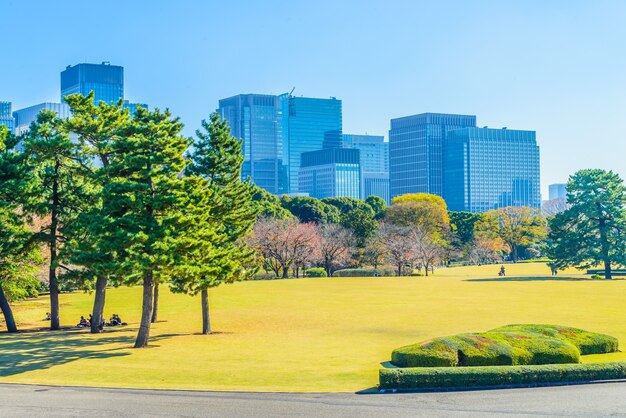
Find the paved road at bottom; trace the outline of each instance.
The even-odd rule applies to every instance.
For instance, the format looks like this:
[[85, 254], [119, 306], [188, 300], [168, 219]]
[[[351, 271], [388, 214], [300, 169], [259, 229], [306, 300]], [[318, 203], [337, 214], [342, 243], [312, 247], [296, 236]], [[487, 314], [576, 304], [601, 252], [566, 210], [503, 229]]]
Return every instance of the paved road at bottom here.
[[520, 417], [541, 416], [590, 417], [626, 417], [626, 383], [605, 383], [589, 385], [461, 392], [394, 394], [377, 394], [313, 393], [307, 394], [285, 393], [203, 392], [189, 391], [114, 389], [0, 384], [0, 417], [41, 417], [64, 416], [89, 417], [147, 417], [151, 416], [214, 417], [316, 417], [320, 416], [353, 417], [476, 417], [515, 416]]

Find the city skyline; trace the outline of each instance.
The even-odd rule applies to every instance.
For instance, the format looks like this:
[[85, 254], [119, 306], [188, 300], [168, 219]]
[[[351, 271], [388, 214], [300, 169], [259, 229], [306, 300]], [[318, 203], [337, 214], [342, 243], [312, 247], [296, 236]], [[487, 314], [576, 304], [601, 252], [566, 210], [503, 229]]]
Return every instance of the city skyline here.
[[[2, 4], [3, 15], [30, 17], [28, 26], [19, 19], [7, 19], [0, 30], [3, 39], [19, 39], [21, 46], [0, 73], [0, 100], [12, 101], [14, 110], [40, 103], [58, 101], [58, 73], [73, 63], [106, 61], [126, 67], [126, 96], [160, 108], [167, 107], [184, 122], [189, 136], [214, 109], [218, 99], [243, 92], [278, 94], [295, 88], [294, 95], [342, 98], [344, 105], [344, 131], [387, 136], [390, 119], [429, 111], [480, 115], [478, 126], [536, 129], [542, 152], [542, 196], [548, 196], [548, 184], [565, 182], [570, 174], [581, 168], [600, 167], [626, 174], [619, 159], [624, 147], [620, 142], [626, 82], [622, 74], [626, 61], [621, 41], [626, 35], [621, 19], [626, 11], [626, 4], [618, 2], [461, 2], [424, 3], [397, 1], [389, 4], [374, 2], [321, 2], [314, 7], [280, 1], [226, 4], [191, 2], [177, 9], [166, 2], [153, 1], [150, 8], [113, 1], [107, 9], [72, 1], [60, 6], [44, 2], [13, 2]], [[156, 39], [158, 48], [134, 48], [132, 40]], [[67, 10], [73, 10], [73, 25], [58, 25]], [[253, 72], [242, 60], [243, 56], [255, 63]], [[602, 152], [609, 147], [617, 147], [616, 152]], [[587, 149], [591, 137], [595, 147]], [[325, 26], [323, 33], [313, 29]], [[90, 36], [75, 36], [83, 31]], [[88, 19], [97, 14], [101, 19]]]

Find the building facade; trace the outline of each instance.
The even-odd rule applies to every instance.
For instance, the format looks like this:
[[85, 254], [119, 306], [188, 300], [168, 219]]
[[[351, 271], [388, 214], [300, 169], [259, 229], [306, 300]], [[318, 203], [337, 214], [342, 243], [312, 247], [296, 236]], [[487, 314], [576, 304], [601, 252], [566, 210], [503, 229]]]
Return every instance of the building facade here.
[[467, 115], [428, 113], [392, 119], [389, 134], [389, 159], [390, 193], [392, 198], [396, 196], [408, 193], [430, 193], [443, 196], [443, 146], [448, 132], [457, 129], [476, 126], [476, 116]]
[[237, 138], [241, 139], [244, 157], [244, 163], [242, 169], [242, 179], [250, 178], [258, 186], [274, 194], [289, 193], [283, 142], [284, 138], [283, 125], [283, 111], [285, 98], [273, 95], [251, 94], [243, 94], [220, 100], [218, 112], [222, 118], [227, 121], [231, 129], [231, 134]]
[[10, 130], [8, 131], [14, 132], [15, 124], [14, 118], [12, 114], [12, 103], [7, 101], [0, 101], [0, 125], [6, 126]]
[[14, 111], [13, 116], [15, 120], [15, 133], [18, 135], [28, 131], [31, 123], [35, 122], [39, 113], [44, 110], [50, 110], [55, 112], [58, 117], [65, 119], [71, 117], [69, 106], [65, 103], [42, 103]]
[[245, 162], [242, 171], [242, 177], [251, 179], [256, 185], [276, 194], [299, 193], [299, 172], [302, 154], [306, 152], [342, 147], [342, 101], [335, 98], [326, 99], [297, 97], [286, 94], [278, 95], [242, 94], [219, 101], [218, 113], [229, 123], [233, 136], [242, 139]]
[[566, 184], [560, 183], [556, 184], [550, 184], [549, 187], [549, 200], [551, 200], [561, 198], [566, 198]]
[[302, 153], [326, 149], [340, 148], [342, 144], [342, 101], [335, 98], [326, 99], [299, 97], [284, 95], [282, 100], [286, 107], [287, 115], [285, 128], [287, 133], [285, 145], [288, 181], [288, 188], [290, 192], [306, 192], [299, 187], [299, 175]]
[[87, 96], [92, 90], [94, 93], [94, 103], [97, 104], [101, 101], [111, 104], [117, 103], [120, 99], [124, 99], [124, 69], [120, 66], [110, 65], [107, 61], [100, 64], [81, 63], [74, 66], [67, 66], [65, 70], [61, 72], [61, 102], [64, 102], [64, 97], [71, 94], [81, 94]]
[[361, 190], [361, 177], [359, 149], [330, 148], [310, 152], [306, 152], [301, 155], [301, 165], [299, 169], [299, 179], [300, 193], [308, 193], [309, 196], [321, 199], [328, 197], [345, 197], [360, 198]]
[[389, 203], [390, 199], [389, 190], [389, 143], [384, 141], [384, 136], [365, 135], [343, 134], [343, 147], [359, 149], [360, 153], [360, 162], [362, 174], [361, 185], [361, 199], [365, 199], [371, 195], [379, 196]]
[[540, 208], [540, 182], [539, 149], [536, 142], [536, 133], [532, 131], [480, 128], [472, 127], [447, 132], [444, 150], [444, 198], [450, 210], [459, 211], [481, 212], [508, 206], [529, 206], [535, 208]]

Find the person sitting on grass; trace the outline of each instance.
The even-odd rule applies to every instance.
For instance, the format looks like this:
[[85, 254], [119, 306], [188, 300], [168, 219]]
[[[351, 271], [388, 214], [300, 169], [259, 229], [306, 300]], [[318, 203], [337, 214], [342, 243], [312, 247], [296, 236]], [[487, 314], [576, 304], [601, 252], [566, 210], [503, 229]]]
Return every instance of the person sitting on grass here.
[[90, 325], [89, 321], [82, 316], [81, 317], [79, 323], [77, 326], [80, 327], [89, 327]]
[[51, 320], [51, 314], [48, 312], [46, 312], [46, 317], [42, 320], [49, 321]]
[[504, 265], [502, 265], [498, 274], [499, 276], [503, 276], [507, 275], [505, 273], [505, 269]]

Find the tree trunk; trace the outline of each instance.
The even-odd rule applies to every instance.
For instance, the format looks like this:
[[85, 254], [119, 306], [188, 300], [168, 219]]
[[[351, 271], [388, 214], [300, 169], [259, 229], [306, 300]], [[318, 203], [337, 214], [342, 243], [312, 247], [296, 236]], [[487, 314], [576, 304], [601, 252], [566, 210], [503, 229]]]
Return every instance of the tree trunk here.
[[208, 289], [203, 289], [201, 292], [202, 314], [202, 334], [206, 335], [211, 334], [211, 330], [209, 310]]
[[153, 291], [154, 284], [152, 271], [145, 275], [143, 282], [143, 290], [142, 313], [140, 325], [134, 348], [143, 348], [147, 346], [148, 342], [151, 322], [153, 303]]
[[[50, 328], [52, 330], [60, 330], [59, 305], [59, 291], [56, 273], [57, 242], [58, 215], [57, 211], [60, 204], [59, 199], [59, 185], [57, 180], [54, 180], [52, 187], [52, 205], [50, 229], [49, 236], [50, 240], [49, 243], [50, 253], [49, 276], [50, 304], [51, 323]], [[57, 160], [55, 167], [56, 178], [58, 178], [58, 173], [60, 168], [60, 164]]]
[[151, 323], [156, 323], [157, 321], [158, 312], [159, 292], [159, 284], [155, 282], [154, 286], [153, 305], [151, 320]]
[[402, 264], [398, 264], [397, 276], [401, 276], [402, 274]]
[[289, 268], [288, 266], [283, 265], [282, 268], [282, 278], [288, 278]]
[[612, 278], [611, 263], [610, 259], [606, 259], [604, 262], [605, 278], [606, 279], [611, 280]]
[[56, 276], [56, 269], [51, 266], [49, 271], [50, 311], [51, 320], [50, 329], [53, 330], [60, 330], [59, 300], [59, 289]]
[[5, 318], [6, 325], [7, 327], [7, 331], [11, 333], [18, 331], [12, 310], [2, 287], [2, 283], [0, 281], [0, 308]]
[[103, 315], [105, 303], [106, 289], [108, 280], [105, 276], [98, 275], [96, 283], [94, 302], [90, 327], [92, 333], [99, 333], [104, 330], [100, 326], [104, 319]]
[[426, 262], [424, 265], [425, 269], [425, 276], [428, 277], [429, 275], [429, 266]]

